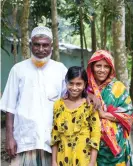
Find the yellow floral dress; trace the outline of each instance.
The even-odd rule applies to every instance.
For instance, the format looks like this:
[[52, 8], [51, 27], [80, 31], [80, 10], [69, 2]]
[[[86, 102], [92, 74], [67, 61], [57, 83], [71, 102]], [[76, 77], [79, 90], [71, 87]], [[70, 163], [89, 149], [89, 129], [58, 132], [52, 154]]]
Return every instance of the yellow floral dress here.
[[90, 106], [89, 107], [85, 101], [80, 107], [76, 108], [78, 109], [71, 110], [66, 107], [64, 101], [62, 99], [55, 101], [54, 108], [54, 116], [52, 133], [52, 137], [51, 146], [57, 144], [58, 144], [58, 148], [57, 159], [58, 166], [88, 166], [90, 158], [90, 154], [91, 150], [92, 147], [98, 150], [99, 149], [99, 145], [101, 134], [100, 122], [98, 113], [97, 111], [93, 111], [93, 105]]

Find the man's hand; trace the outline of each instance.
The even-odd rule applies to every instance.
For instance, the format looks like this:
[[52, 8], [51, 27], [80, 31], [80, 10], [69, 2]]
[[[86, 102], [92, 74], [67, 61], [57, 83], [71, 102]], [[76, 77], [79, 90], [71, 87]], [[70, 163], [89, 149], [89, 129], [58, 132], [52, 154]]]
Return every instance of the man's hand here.
[[12, 137], [8, 138], [10, 137], [6, 138], [6, 150], [9, 156], [12, 158], [16, 157], [17, 148], [17, 144], [14, 138]]
[[14, 114], [7, 112], [6, 113], [6, 150], [9, 156], [12, 158], [16, 156], [17, 146], [16, 142], [13, 136], [13, 130], [14, 118]]
[[101, 108], [101, 103], [100, 99], [99, 99], [93, 94], [88, 92], [87, 101], [87, 102], [89, 106], [91, 102], [94, 106], [95, 111], [96, 110], [100, 110]]

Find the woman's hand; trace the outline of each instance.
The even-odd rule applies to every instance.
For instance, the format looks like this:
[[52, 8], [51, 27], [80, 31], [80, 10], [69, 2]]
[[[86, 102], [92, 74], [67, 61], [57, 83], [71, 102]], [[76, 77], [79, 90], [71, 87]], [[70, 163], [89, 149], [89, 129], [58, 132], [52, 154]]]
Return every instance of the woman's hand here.
[[105, 112], [101, 109], [100, 108], [99, 113], [100, 118], [105, 119], [107, 119], [114, 122], [119, 122], [119, 120], [114, 116], [110, 113], [109, 112]]
[[101, 109], [99, 109], [99, 117], [102, 118], [107, 118], [105, 116], [105, 112]]
[[87, 100], [88, 105], [90, 105], [91, 102], [94, 106], [94, 109], [97, 110], [99, 110], [101, 107], [101, 103], [100, 99], [99, 99], [93, 94], [88, 92], [88, 95], [86, 100]]

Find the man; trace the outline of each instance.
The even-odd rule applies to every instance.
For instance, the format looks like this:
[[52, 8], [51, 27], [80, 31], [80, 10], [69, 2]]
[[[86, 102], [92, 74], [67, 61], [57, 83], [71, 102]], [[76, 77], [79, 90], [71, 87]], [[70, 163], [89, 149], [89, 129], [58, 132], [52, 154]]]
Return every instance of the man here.
[[52, 123], [53, 110], [53, 105], [54, 101], [61, 97], [65, 90], [65, 76], [67, 69], [62, 63], [51, 60], [52, 48], [52, 34], [50, 30], [46, 27], [37, 27], [32, 30], [31, 36], [31, 47], [32, 55], [30, 59], [21, 62], [13, 66], [10, 72], [6, 87], [1, 101], [1, 109], [6, 111], [6, 149], [8, 153], [13, 159], [11, 163], [12, 166], [17, 166], [21, 165], [32, 166], [50, 165], [51, 159], [51, 154], [50, 142]]
[[62, 63], [51, 60], [52, 48], [52, 34], [50, 29], [46, 27], [37, 27], [32, 30], [31, 36], [31, 50], [32, 54], [30, 59], [25, 60], [13, 66], [10, 72], [9, 76], [1, 102], [1, 110], [6, 111], [6, 149], [8, 153], [11, 158], [11, 166], [51, 166], [51, 149], [50, 144], [53, 115], [53, 107], [54, 101], [60, 98], [65, 92], [66, 85], [65, 84], [65, 77], [67, 69]]

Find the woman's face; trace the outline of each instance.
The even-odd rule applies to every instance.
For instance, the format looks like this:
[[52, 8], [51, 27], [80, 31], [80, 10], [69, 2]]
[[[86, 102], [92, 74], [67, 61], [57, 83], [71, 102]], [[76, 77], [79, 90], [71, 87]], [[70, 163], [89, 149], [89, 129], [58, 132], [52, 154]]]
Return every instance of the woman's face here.
[[102, 60], [95, 62], [93, 67], [94, 77], [96, 81], [97, 84], [100, 85], [106, 80], [110, 72], [111, 68], [110, 66], [105, 59], [102, 59]]

